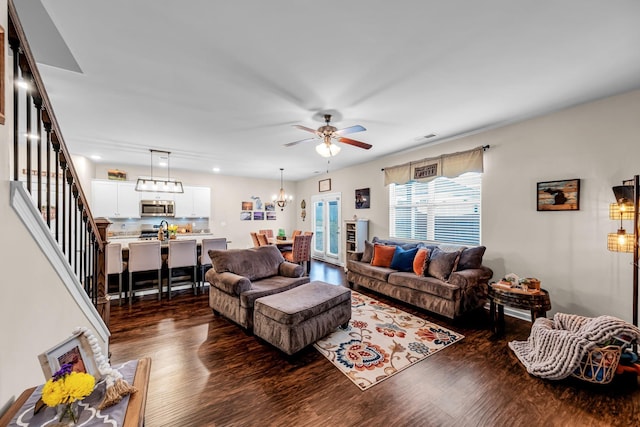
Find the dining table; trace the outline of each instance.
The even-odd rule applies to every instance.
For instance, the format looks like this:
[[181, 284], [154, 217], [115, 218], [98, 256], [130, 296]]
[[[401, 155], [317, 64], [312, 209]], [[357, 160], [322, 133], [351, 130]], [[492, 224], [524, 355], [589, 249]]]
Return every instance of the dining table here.
[[283, 241], [282, 239], [278, 239], [274, 237], [275, 238], [268, 238], [268, 242], [271, 244], [275, 245], [280, 248], [280, 247], [289, 246], [293, 245], [293, 238], [286, 237]]

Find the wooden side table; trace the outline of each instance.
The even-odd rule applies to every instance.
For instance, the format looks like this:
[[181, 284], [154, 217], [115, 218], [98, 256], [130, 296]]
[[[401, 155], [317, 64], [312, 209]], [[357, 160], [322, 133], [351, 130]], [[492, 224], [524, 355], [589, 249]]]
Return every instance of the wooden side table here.
[[491, 331], [496, 334], [500, 334], [504, 333], [504, 305], [515, 308], [530, 310], [532, 322], [539, 317], [546, 317], [546, 312], [551, 309], [550, 297], [548, 291], [542, 289], [537, 292], [527, 292], [516, 289], [511, 290], [497, 287], [490, 285], [488, 291], [488, 296], [490, 303], [490, 321]]
[[[151, 358], [143, 358], [138, 361], [132, 386], [136, 387], [137, 392], [130, 395], [128, 404], [123, 422], [122, 427], [140, 427], [144, 426], [144, 419], [151, 363]], [[0, 426], [5, 426], [9, 424], [15, 415], [22, 407], [36, 389], [36, 386], [26, 390], [20, 395], [9, 409], [5, 412], [0, 420]]]

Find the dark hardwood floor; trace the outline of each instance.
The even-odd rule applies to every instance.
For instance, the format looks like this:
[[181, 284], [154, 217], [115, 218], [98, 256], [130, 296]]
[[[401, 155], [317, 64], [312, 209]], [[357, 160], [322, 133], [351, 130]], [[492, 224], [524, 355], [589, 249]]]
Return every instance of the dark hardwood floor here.
[[[610, 385], [594, 385], [573, 378], [555, 382], [542, 380], [529, 375], [507, 346], [508, 341], [527, 339], [531, 323], [507, 317], [505, 337], [494, 339], [488, 330], [488, 314], [482, 310], [459, 322], [451, 322], [358, 287], [359, 291], [464, 334], [462, 341], [428, 358], [363, 392], [311, 346], [290, 358], [222, 317], [214, 317], [208, 306], [208, 294], [196, 296], [189, 290], [178, 291], [171, 300], [157, 301], [154, 295], [137, 298], [131, 308], [114, 304], [111, 309], [111, 362], [116, 363], [146, 356], [153, 358], [146, 414], [146, 426], [354, 426], [358, 425], [407, 426], [640, 426], [640, 391], [636, 377], [617, 377]], [[318, 262], [312, 262], [311, 279], [346, 286], [342, 269]]]

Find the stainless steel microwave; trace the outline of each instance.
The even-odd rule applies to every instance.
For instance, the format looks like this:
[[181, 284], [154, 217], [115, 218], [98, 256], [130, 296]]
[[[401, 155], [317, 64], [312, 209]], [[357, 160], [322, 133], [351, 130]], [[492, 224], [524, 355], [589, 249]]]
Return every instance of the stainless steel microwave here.
[[141, 200], [140, 205], [140, 215], [143, 217], [175, 217], [175, 202], [171, 200]]

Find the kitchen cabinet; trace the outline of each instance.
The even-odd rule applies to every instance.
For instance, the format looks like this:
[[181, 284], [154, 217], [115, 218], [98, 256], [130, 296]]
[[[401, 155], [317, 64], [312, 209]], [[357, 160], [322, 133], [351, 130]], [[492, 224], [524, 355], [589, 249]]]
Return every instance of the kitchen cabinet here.
[[92, 180], [92, 199], [91, 210], [94, 217], [138, 218], [140, 218], [139, 205], [140, 197], [139, 192], [135, 191], [135, 183], [131, 182], [119, 182], [99, 180]]
[[196, 187], [184, 186], [184, 193], [175, 193], [175, 217], [200, 218], [198, 217], [207, 218], [210, 216], [211, 203], [210, 188], [208, 187]]

